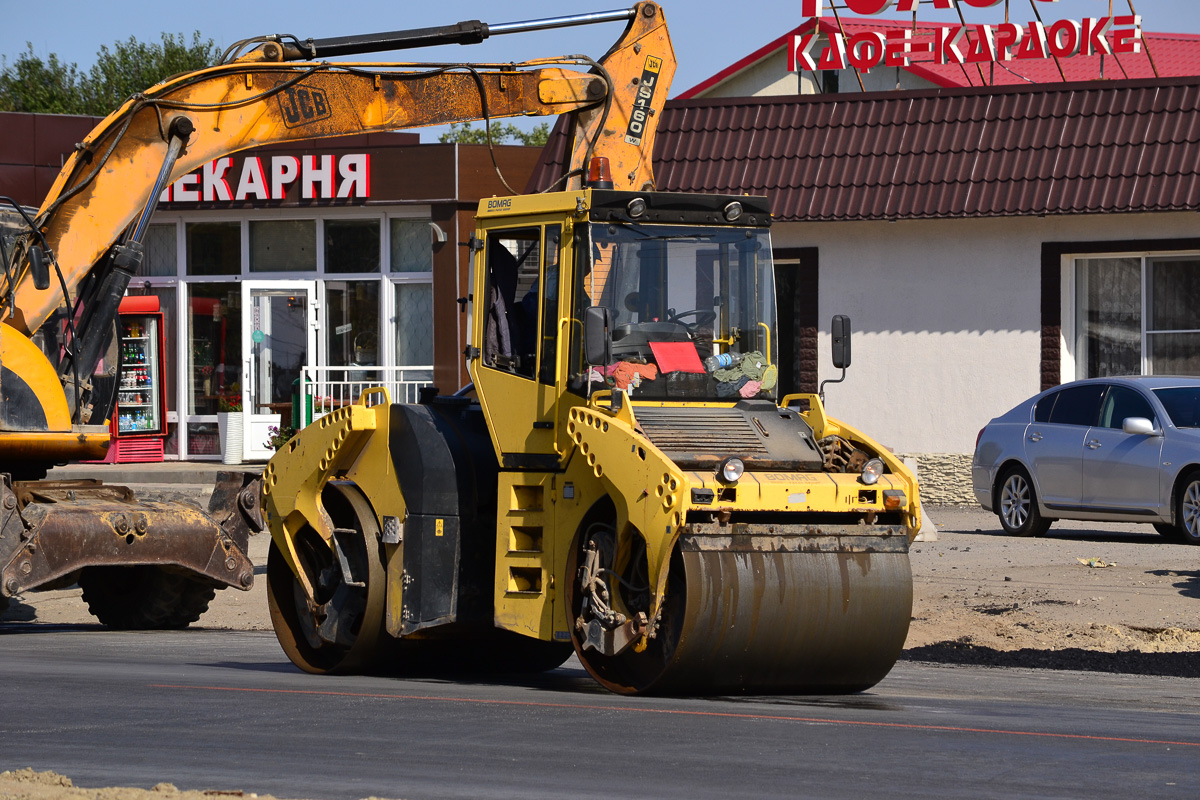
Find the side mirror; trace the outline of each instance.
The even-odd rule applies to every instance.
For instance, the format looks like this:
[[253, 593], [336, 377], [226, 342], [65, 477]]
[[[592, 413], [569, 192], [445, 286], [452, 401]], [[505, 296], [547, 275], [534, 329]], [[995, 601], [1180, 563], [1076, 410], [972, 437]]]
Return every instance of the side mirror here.
[[49, 268], [46, 262], [42, 247], [35, 245], [29, 248], [29, 254], [30, 270], [35, 289], [42, 291], [48, 289], [50, 285], [50, 279]]
[[836, 368], [843, 369], [848, 368], [851, 363], [851, 323], [849, 317], [844, 315], [835, 315], [832, 320], [831, 332], [832, 336], [832, 356], [833, 364]]
[[1159, 431], [1155, 429], [1153, 422], [1147, 418], [1141, 417], [1128, 417], [1123, 420], [1122, 430], [1128, 434], [1149, 436], [1158, 435]]
[[592, 306], [585, 309], [584, 314], [584, 357], [589, 366], [593, 365], [606, 366], [611, 360], [611, 338], [612, 316], [610, 308], [599, 306]]

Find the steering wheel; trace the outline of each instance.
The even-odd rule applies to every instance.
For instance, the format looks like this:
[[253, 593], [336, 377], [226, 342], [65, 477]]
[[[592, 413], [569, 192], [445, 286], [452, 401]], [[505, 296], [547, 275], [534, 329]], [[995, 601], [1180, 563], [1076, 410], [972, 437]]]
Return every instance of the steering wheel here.
[[[694, 309], [680, 312], [676, 312], [672, 309], [667, 309], [667, 321], [682, 324], [691, 329], [713, 323], [716, 318], [716, 311], [709, 309]], [[693, 316], [697, 319], [691, 324], [682, 322], [682, 318]]]

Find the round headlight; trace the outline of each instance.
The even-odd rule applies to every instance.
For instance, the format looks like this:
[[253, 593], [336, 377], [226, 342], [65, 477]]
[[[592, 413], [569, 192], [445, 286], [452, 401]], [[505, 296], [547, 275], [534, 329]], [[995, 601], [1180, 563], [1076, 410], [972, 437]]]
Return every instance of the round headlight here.
[[878, 458], [872, 458], [866, 462], [862, 469], [861, 475], [861, 479], [864, 484], [871, 485], [875, 484], [884, 472], [884, 463]]
[[724, 216], [727, 221], [732, 222], [736, 221], [742, 216], [743, 208], [740, 202], [732, 201], [725, 206], [724, 211]]
[[735, 457], [731, 457], [726, 459], [722, 462], [718, 471], [719, 478], [728, 483], [736, 483], [742, 476], [744, 472], [744, 465], [741, 459]]
[[630, 217], [635, 218], [642, 216], [646, 211], [646, 202], [644, 198], [638, 198], [631, 199], [627, 205], [627, 210]]

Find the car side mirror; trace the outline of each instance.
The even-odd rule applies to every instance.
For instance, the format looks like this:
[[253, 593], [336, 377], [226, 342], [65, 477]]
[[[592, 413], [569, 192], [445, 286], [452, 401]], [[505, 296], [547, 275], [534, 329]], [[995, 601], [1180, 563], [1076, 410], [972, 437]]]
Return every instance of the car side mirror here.
[[584, 356], [588, 365], [607, 366], [611, 359], [611, 342], [612, 314], [609, 308], [601, 306], [592, 306], [585, 309], [584, 314]]
[[1151, 436], [1160, 434], [1151, 420], [1143, 417], [1128, 417], [1123, 420], [1122, 428], [1125, 433], [1135, 435]]
[[843, 315], [835, 315], [832, 320], [831, 331], [833, 365], [839, 369], [844, 369], [849, 367], [851, 363], [851, 328], [850, 317]]

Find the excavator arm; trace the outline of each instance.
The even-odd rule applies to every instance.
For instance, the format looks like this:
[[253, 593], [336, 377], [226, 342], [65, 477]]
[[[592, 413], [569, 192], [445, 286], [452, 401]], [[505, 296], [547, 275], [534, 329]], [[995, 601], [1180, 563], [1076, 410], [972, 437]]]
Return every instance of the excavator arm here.
[[[73, 438], [82, 423], [102, 421], [111, 410], [99, 397], [93, 410], [89, 377], [109, 346], [118, 304], [141, 261], [141, 238], [160, 193], [172, 182], [211, 161], [239, 150], [289, 141], [525, 115], [572, 114], [572, 153], [563, 184], [578, 188], [588, 156], [603, 153], [612, 165], [618, 188], [652, 186], [651, 154], [655, 128], [647, 119], [662, 111], [675, 63], [662, 9], [654, 2], [642, 2], [627, 10], [503, 25], [470, 22], [441, 28], [320, 40], [273, 36], [240, 44], [251, 49], [227, 63], [172, 78], [133, 97], [100, 123], [69, 158], [35, 217], [35, 231], [17, 240], [0, 277], [0, 312], [5, 340], [32, 336], [58, 311], [68, 323], [57, 373], [67, 404], [45, 396], [47, 364], [29, 362], [37, 348], [20, 348], [22, 358], [3, 364], [10, 374], [36, 376], [43, 408], [31, 425], [35, 435], [57, 431], [58, 435], [42, 438], [41, 457], [59, 460], [94, 456], [105, 438], [102, 428]], [[620, 19], [628, 20], [624, 33], [601, 60], [570, 56], [506, 64], [331, 63], [318, 58], [451, 42], [469, 43], [496, 34]], [[0, 408], [0, 461], [18, 454], [10, 446], [29, 426], [10, 409]]]
[[[654, 183], [650, 163], [654, 127], [643, 120], [662, 111], [675, 61], [660, 6], [644, 1], [620, 14], [630, 19], [623, 36], [598, 63], [580, 55], [510, 64], [452, 64], [289, 62], [281, 59], [302, 54], [318, 57], [395, 46], [399, 38], [364, 38], [356, 49], [308, 40], [304, 46], [268, 41], [233, 62], [175, 77], [133, 97], [95, 128], [64, 166], [35, 219], [43, 235], [28, 243], [50, 249], [63, 277], [40, 290], [31, 279], [29, 247], [21, 248], [0, 286], [0, 308], [9, 324], [28, 335], [36, 331], [64, 300], [62, 284], [72, 290], [137, 219], [148, 214], [164, 163], [174, 159], [164, 183], [169, 183], [214, 159], [244, 149], [283, 142], [514, 116], [577, 113], [571, 168], [578, 175], [588, 152], [601, 152], [612, 161], [620, 186], [638, 187]], [[177, 157], [170, 151], [173, 132], [187, 139]], [[551, 65], [593, 66], [590, 73]]]

